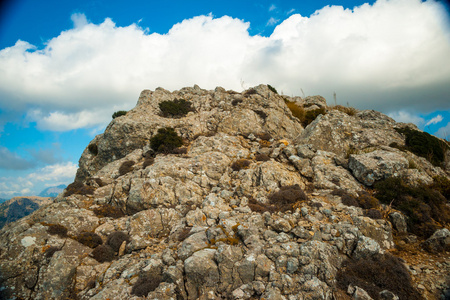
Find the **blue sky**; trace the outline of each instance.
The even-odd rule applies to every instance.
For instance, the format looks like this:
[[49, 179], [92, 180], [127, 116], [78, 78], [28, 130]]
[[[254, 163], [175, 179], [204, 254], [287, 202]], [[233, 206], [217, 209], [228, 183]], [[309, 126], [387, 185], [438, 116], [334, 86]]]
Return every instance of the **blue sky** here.
[[286, 95], [323, 95], [331, 105], [336, 92], [338, 104], [382, 111], [398, 121], [415, 123], [419, 128], [448, 139], [450, 132], [450, 28], [447, 8], [439, 1], [401, 0], [362, 1], [177, 1], [99, 0], [95, 1], [17, 0], [2, 3], [0, 14], [0, 198], [37, 194], [46, 187], [73, 181], [79, 157], [90, 140], [105, 129], [114, 111], [134, 108], [141, 90], [162, 87], [172, 90], [196, 84], [208, 90], [218, 86], [238, 91], [262, 83], [270, 83]]

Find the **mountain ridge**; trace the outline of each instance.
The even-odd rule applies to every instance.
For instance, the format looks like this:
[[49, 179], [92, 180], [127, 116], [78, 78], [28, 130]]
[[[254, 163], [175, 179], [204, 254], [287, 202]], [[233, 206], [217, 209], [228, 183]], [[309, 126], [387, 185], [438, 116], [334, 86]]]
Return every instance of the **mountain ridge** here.
[[[49, 205], [0, 230], [0, 263], [3, 291], [13, 297], [40, 299], [144, 299], [338, 299], [361, 297], [381, 299], [386, 297], [416, 299], [439, 297], [448, 292], [447, 274], [450, 270], [449, 200], [445, 190], [450, 174], [450, 152], [445, 141], [437, 139], [445, 154], [435, 165], [421, 155], [408, 140], [409, 131], [426, 144], [429, 138], [411, 124], [398, 123], [379, 112], [327, 105], [323, 96], [293, 97], [280, 95], [269, 85], [260, 85], [240, 93], [219, 88], [209, 91], [196, 86], [172, 92], [159, 88], [154, 91], [143, 90], [134, 109], [113, 119], [104, 132], [91, 141], [81, 156], [75, 181]], [[411, 210], [412, 202], [424, 208]], [[373, 278], [373, 282], [366, 282], [361, 278]], [[164, 106], [175, 109], [163, 112]]]

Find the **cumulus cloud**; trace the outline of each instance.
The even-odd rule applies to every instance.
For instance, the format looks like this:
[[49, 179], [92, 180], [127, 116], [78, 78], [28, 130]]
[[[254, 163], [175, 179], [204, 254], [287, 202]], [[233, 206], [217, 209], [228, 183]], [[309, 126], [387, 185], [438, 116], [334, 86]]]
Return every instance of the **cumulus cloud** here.
[[275, 17], [271, 17], [268, 21], [266, 25], [268, 26], [272, 26], [277, 24], [279, 21], [280, 20], [273, 18]]
[[380, 0], [372, 5], [365, 4], [352, 10], [336, 6], [326, 6], [308, 17], [294, 14], [277, 25], [269, 37], [251, 36], [248, 31], [250, 24], [227, 16], [215, 19], [212, 15], [195, 17], [174, 25], [166, 34], [151, 33], [135, 24], [124, 27], [116, 26], [110, 18], [99, 24], [91, 24], [83, 14], [72, 15], [74, 27], [49, 40], [43, 49], [39, 49], [25, 41], [18, 41], [15, 45], [0, 51], [0, 105], [12, 111], [26, 111], [31, 121], [37, 122], [39, 128], [49, 130], [67, 130], [102, 126], [109, 122], [112, 111], [133, 108], [141, 90], [160, 86], [171, 90], [196, 84], [208, 89], [220, 86], [230, 89], [241, 90], [241, 79], [250, 86], [268, 82], [287, 94], [299, 94], [302, 88], [307, 95], [320, 94], [331, 100], [335, 91], [338, 99], [358, 108], [370, 108], [388, 112], [408, 107], [410, 111], [449, 110], [450, 78], [450, 65], [445, 63], [450, 52], [450, 29], [444, 7], [435, 1], [407, 0]]
[[35, 167], [35, 163], [31, 161], [29, 161], [21, 157], [15, 153], [12, 153], [11, 151], [4, 147], [0, 147], [0, 167], [1, 169], [12, 170], [24, 170], [29, 169]]
[[403, 111], [396, 111], [398, 112], [394, 112], [388, 113], [388, 116], [392, 118], [396, 121], [399, 122], [408, 123], [412, 123], [418, 126], [419, 127], [423, 125], [425, 121], [422, 117], [419, 116], [409, 112]]
[[0, 198], [8, 198], [16, 196], [35, 195], [39, 194], [45, 187], [71, 183], [75, 176], [77, 169], [77, 165], [71, 162], [65, 162], [52, 165], [49, 165], [34, 171], [24, 176], [18, 177], [4, 177], [0, 178]]
[[435, 134], [437, 136], [441, 138], [443, 138], [449, 141], [450, 139], [450, 122], [448, 122], [446, 126], [440, 128]]
[[443, 119], [444, 118], [440, 115], [437, 115], [437, 116], [433, 118], [424, 125], [427, 126], [428, 126], [432, 124], [436, 124], [442, 121]]

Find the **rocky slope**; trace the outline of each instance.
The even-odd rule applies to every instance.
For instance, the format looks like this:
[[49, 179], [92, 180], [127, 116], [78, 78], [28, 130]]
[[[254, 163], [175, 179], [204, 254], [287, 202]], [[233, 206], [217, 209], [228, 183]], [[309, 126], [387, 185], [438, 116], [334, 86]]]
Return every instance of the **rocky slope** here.
[[3, 228], [6, 224], [14, 222], [25, 216], [29, 215], [40, 207], [51, 203], [52, 199], [48, 197], [26, 196], [28, 197], [15, 197], [0, 204], [0, 228]]
[[[93, 139], [80, 158], [76, 181], [50, 205], [0, 230], [0, 277], [3, 297], [21, 299], [370, 299], [417, 299], [443, 297], [449, 285], [450, 258], [449, 204], [445, 189], [450, 169], [450, 151], [442, 140], [443, 157], [439, 165], [413, 153], [419, 153], [408, 139], [409, 130], [416, 130], [412, 124], [401, 124], [378, 112], [326, 106], [325, 99], [319, 96], [305, 98], [280, 96], [268, 86], [262, 85], [241, 93], [217, 88], [213, 91], [202, 90], [197, 86], [172, 92], [161, 89], [142, 92], [136, 107], [125, 115], [115, 118], [103, 133]], [[190, 105], [187, 114], [174, 113], [171, 117], [159, 110], [163, 101], [186, 100]], [[394, 183], [404, 194], [385, 199], [381, 186]], [[166, 143], [177, 143], [178, 139], [170, 133], [169, 127], [182, 137], [184, 146], [171, 150]], [[169, 137], [162, 148], [154, 144], [163, 132]], [[434, 190], [422, 195], [418, 191], [429, 191], [434, 186]]]

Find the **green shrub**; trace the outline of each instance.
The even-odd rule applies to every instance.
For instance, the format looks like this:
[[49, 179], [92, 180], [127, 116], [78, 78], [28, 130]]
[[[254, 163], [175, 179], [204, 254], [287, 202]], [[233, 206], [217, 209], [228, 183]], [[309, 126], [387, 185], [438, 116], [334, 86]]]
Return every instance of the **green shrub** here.
[[171, 100], [161, 102], [159, 105], [160, 110], [163, 117], [170, 118], [180, 118], [185, 116], [189, 112], [194, 110], [192, 107], [192, 103], [184, 99], [176, 99], [172, 101], [169, 101]]
[[448, 179], [444, 176], [437, 176], [433, 177], [433, 182], [429, 187], [436, 190], [442, 194], [447, 200], [448, 201], [450, 201], [450, 180]]
[[52, 235], [57, 235], [62, 238], [68, 237], [67, 236], [68, 229], [65, 227], [61, 225], [57, 224], [45, 224], [47, 227], [48, 225], [47, 232]]
[[65, 190], [64, 196], [67, 197], [71, 195], [77, 194], [82, 195], [93, 195], [95, 190], [95, 188], [91, 186], [85, 185], [82, 182], [76, 181], [67, 186]]
[[373, 197], [369, 194], [365, 192], [362, 192], [357, 199], [359, 206], [365, 209], [375, 209], [379, 207], [380, 205], [380, 204], [377, 198]]
[[79, 234], [75, 239], [80, 243], [91, 248], [95, 248], [100, 245], [104, 243], [103, 242], [101, 238], [98, 234], [91, 232], [83, 232]]
[[169, 127], [165, 128], [159, 128], [157, 134], [153, 136], [150, 140], [150, 145], [153, 150], [160, 153], [166, 153], [166, 154], [170, 153], [175, 149], [183, 145], [183, 141], [181, 137], [177, 134], [173, 128]]
[[320, 109], [310, 110], [305, 112], [304, 119], [301, 124], [305, 127], [315, 120], [320, 114], [324, 115], [326, 113], [325, 108], [318, 108]]
[[89, 144], [88, 147], [89, 152], [94, 155], [96, 156], [98, 153], [98, 146], [95, 144]]
[[375, 193], [375, 197], [379, 199], [382, 203], [389, 204], [392, 202], [393, 207], [403, 212], [407, 217], [408, 230], [413, 233], [421, 237], [426, 238], [430, 236], [442, 225], [450, 223], [450, 209], [446, 204], [447, 200], [440, 192], [425, 185], [419, 185], [414, 187], [406, 185], [401, 178], [395, 178], [391, 177], [374, 184]]
[[140, 275], [137, 281], [134, 285], [132, 289], [131, 294], [139, 297], [143, 297], [148, 295], [148, 294], [156, 289], [162, 281], [162, 277], [160, 273], [156, 272], [148, 272]]
[[135, 163], [134, 161], [129, 160], [124, 162], [123, 162], [119, 168], [119, 175], [122, 176], [132, 171]]
[[446, 143], [431, 135], [425, 132], [421, 132], [407, 127], [394, 129], [405, 137], [405, 146], [407, 150], [417, 155], [425, 158], [430, 161], [433, 165], [438, 166], [442, 166], [444, 161], [445, 153], [448, 148]]
[[130, 238], [128, 234], [124, 232], [118, 231], [111, 233], [108, 237], [106, 243], [108, 245], [116, 252], [118, 252], [123, 242], [126, 241], [127, 243], [130, 242]]
[[233, 171], [240, 171], [242, 169], [247, 169], [251, 163], [252, 162], [246, 159], [240, 159], [232, 163], [231, 167]]
[[357, 286], [363, 289], [374, 299], [381, 299], [379, 293], [384, 290], [389, 290], [401, 299], [405, 299], [414, 300], [423, 298], [413, 286], [411, 278], [408, 271], [399, 258], [388, 254], [384, 255], [376, 255], [370, 258], [355, 260], [348, 259], [344, 261], [336, 276], [337, 286], [346, 292], [349, 285]]
[[92, 251], [92, 255], [94, 259], [101, 263], [105, 262], [109, 262], [113, 260], [115, 256], [115, 253], [113, 249], [108, 245], [99, 245]]
[[98, 217], [110, 217], [116, 219], [125, 216], [124, 212], [119, 208], [108, 204], [105, 204], [93, 209], [94, 214]]
[[269, 91], [270, 89], [273, 93], [278, 94], [277, 90], [272, 86], [268, 84], [267, 87], [268, 85]]
[[123, 116], [127, 114], [127, 111], [126, 111], [120, 110], [122, 111], [117, 111], [113, 113], [112, 118], [114, 119], [118, 117]]

